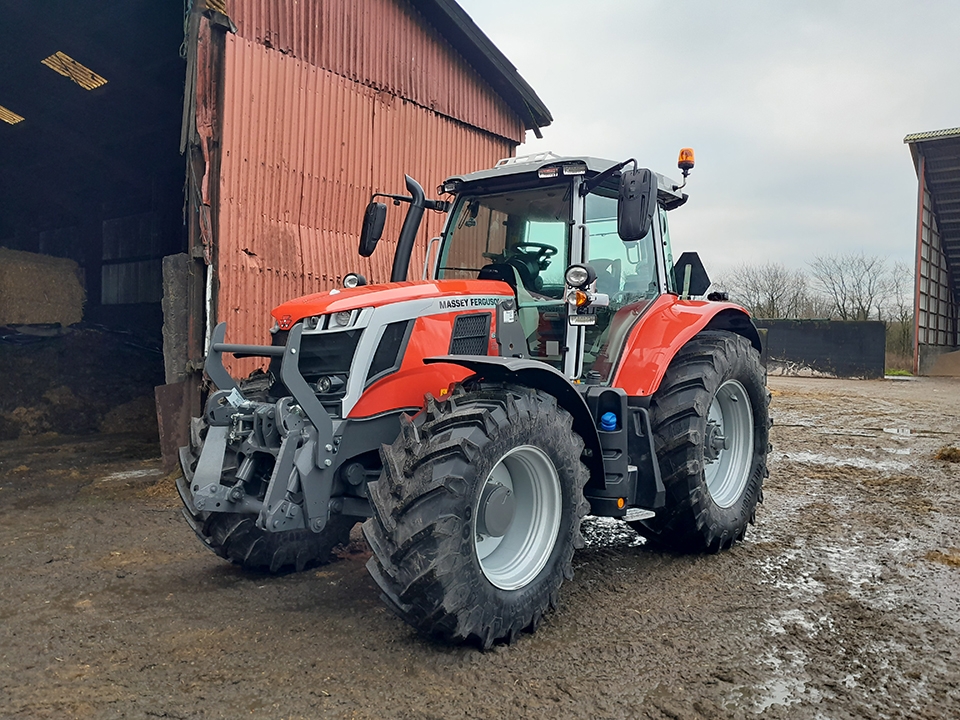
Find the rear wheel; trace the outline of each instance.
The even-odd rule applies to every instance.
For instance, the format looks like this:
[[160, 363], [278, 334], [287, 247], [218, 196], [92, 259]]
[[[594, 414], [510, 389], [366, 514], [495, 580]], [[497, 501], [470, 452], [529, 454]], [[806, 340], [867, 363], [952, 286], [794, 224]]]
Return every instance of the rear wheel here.
[[651, 415], [657, 452], [666, 492], [666, 506], [653, 518], [632, 523], [634, 528], [656, 545], [666, 549], [685, 551], [720, 551], [743, 538], [748, 524], [754, 521], [757, 503], [762, 499], [762, 482], [767, 475], [766, 460], [769, 438], [768, 394], [765, 385], [765, 374], [757, 352], [744, 337], [724, 331], [704, 331], [687, 343], [674, 358], [652, 400]]
[[549, 394], [509, 385], [466, 393], [459, 388], [447, 402], [437, 403], [429, 397], [426, 409], [402, 424], [402, 432], [394, 444], [383, 449], [384, 469], [380, 479], [369, 486], [373, 515], [363, 527], [374, 554], [367, 567], [382, 590], [385, 601], [406, 621], [423, 633], [449, 641], [474, 641], [487, 648], [497, 641], [511, 641], [523, 630], [534, 630], [545, 612], [556, 606], [562, 580], [572, 578], [573, 549], [582, 546], [579, 523], [589, 508], [582, 494], [588, 471], [580, 460], [583, 442], [572, 430], [572, 419]]

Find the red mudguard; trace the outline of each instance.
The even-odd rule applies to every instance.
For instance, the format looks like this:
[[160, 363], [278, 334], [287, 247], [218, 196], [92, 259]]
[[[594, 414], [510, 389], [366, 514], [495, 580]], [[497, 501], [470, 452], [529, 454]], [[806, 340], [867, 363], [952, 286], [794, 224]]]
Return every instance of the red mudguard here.
[[656, 391], [672, 359], [684, 344], [703, 329], [723, 329], [743, 335], [760, 351], [760, 336], [744, 308], [732, 303], [683, 300], [674, 295], [662, 295], [653, 302], [629, 333], [610, 385], [624, 389], [628, 396], [650, 396]]

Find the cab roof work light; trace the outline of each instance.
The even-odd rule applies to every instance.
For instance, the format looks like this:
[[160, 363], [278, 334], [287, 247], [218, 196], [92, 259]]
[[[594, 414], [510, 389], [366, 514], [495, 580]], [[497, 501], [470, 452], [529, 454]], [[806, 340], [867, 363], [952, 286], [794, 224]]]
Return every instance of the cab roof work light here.
[[93, 90], [106, 84], [107, 80], [82, 64], [62, 52], [58, 51], [40, 62], [59, 74], [70, 79], [87, 90]]

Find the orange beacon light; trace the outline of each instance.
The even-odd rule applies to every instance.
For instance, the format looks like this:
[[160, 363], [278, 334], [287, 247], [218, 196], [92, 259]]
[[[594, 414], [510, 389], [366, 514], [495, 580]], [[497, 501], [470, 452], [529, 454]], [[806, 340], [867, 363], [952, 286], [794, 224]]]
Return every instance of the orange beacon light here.
[[694, 154], [694, 150], [691, 148], [682, 148], [679, 153], [678, 164], [678, 168], [682, 170], [683, 176], [685, 179], [690, 171], [694, 168], [695, 163]]

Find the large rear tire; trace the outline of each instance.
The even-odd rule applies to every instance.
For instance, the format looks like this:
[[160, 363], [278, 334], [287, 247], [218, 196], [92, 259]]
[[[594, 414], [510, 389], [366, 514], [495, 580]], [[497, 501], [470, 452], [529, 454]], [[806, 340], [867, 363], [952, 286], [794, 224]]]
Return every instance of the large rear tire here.
[[478, 642], [484, 649], [499, 641], [511, 642], [523, 630], [535, 631], [544, 613], [557, 606], [561, 583], [572, 578], [573, 550], [583, 545], [579, 524], [589, 507], [582, 494], [589, 473], [580, 458], [584, 443], [572, 430], [572, 417], [548, 394], [526, 388], [508, 386], [483, 388], [470, 394], [457, 387], [448, 401], [437, 403], [428, 395], [426, 409], [402, 423], [399, 439], [382, 449], [384, 468], [380, 479], [368, 485], [374, 515], [362, 527], [374, 554], [367, 566], [391, 609], [420, 632], [449, 642]]
[[765, 373], [756, 350], [744, 337], [725, 331], [703, 331], [686, 344], [673, 359], [650, 405], [656, 450], [666, 491], [666, 504], [655, 517], [630, 524], [656, 547], [683, 552], [720, 551], [743, 538], [748, 524], [754, 522], [756, 506], [762, 499], [762, 482], [768, 474], [766, 464], [769, 439], [769, 397], [765, 384]]

